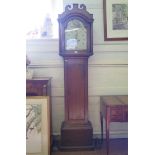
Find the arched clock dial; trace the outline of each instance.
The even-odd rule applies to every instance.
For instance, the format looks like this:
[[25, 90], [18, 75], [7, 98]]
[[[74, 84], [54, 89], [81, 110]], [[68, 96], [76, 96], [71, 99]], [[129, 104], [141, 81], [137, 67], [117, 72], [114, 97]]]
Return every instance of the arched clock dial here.
[[65, 49], [68, 50], [86, 50], [87, 46], [87, 31], [82, 22], [76, 19], [72, 19], [74, 20], [69, 21], [67, 25], [67, 28], [65, 30]]

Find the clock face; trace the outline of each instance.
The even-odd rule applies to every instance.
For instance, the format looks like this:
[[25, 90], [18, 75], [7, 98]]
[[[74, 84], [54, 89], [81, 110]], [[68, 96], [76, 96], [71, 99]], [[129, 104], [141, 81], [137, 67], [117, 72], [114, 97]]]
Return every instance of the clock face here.
[[87, 48], [87, 31], [82, 22], [76, 19], [69, 21], [67, 25], [67, 28], [65, 30], [65, 49], [68, 50], [86, 50]]

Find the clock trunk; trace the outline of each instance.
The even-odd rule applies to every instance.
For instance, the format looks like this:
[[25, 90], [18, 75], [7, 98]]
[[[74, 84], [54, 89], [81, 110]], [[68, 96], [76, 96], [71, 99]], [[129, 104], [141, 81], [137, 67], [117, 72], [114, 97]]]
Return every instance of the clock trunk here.
[[69, 58], [64, 58], [64, 70], [65, 90], [65, 120], [62, 124], [61, 129], [61, 139], [62, 137], [61, 145], [61, 149], [89, 149], [93, 149], [92, 137], [93, 135], [93, 129], [90, 121], [88, 121], [88, 58], [86, 57], [82, 58], [72, 57], [67, 57]]
[[88, 76], [88, 70], [87, 65], [88, 59], [86, 58], [65, 58], [64, 63], [64, 69], [65, 77], [64, 75], [65, 83], [65, 107], [66, 115], [65, 120], [67, 121], [74, 122], [74, 120], [85, 121], [87, 121], [88, 101], [88, 89], [87, 91], [88, 86], [87, 82]]

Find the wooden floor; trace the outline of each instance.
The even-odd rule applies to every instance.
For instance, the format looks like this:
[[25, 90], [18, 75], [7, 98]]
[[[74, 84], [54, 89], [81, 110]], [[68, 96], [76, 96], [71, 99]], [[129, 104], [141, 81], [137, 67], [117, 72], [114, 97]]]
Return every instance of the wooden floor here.
[[[62, 152], [58, 150], [53, 152], [52, 151], [52, 155], [106, 155], [106, 148], [105, 141], [101, 144], [100, 142], [96, 144], [95, 145], [95, 150], [93, 151], [82, 151], [66, 152]], [[128, 155], [128, 139], [114, 139], [110, 140], [110, 151], [109, 155]]]

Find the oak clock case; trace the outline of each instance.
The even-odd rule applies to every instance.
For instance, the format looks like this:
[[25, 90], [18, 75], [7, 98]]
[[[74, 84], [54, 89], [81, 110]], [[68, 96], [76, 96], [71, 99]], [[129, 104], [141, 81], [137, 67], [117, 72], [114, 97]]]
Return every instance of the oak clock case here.
[[77, 3], [72, 5], [66, 5], [64, 13], [60, 14], [58, 19], [59, 25], [59, 53], [64, 59], [64, 70], [65, 104], [65, 119], [61, 126], [61, 149], [64, 150], [93, 149], [94, 147], [92, 142], [93, 134], [93, 130], [91, 122], [88, 119], [88, 59], [93, 53], [93, 15], [87, 12], [85, 4], [78, 5]]

